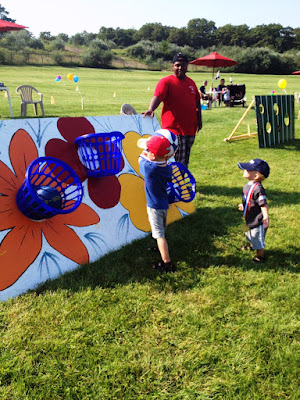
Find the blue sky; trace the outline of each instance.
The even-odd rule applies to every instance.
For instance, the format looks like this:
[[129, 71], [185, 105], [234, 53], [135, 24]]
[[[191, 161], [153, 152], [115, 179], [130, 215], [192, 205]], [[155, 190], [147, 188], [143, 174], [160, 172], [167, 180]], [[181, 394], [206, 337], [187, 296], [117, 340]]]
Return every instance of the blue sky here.
[[133, 28], [138, 29], [147, 22], [157, 22], [167, 26], [186, 27], [189, 20], [196, 18], [204, 18], [210, 21], [214, 21], [217, 27], [223, 26], [229, 23], [233, 25], [245, 24], [251, 27], [263, 24], [278, 23], [285, 27], [289, 26], [293, 28], [300, 27], [300, 0], [229, 0], [225, 1], [217, 0], [208, 1], [194, 0], [146, 0], [72, 0], [0, 0], [1, 4], [9, 13], [9, 17], [16, 20], [18, 24], [28, 26], [28, 30], [38, 37], [40, 32], [50, 31], [53, 36], [62, 33], [72, 35], [85, 31], [97, 34], [101, 26], [117, 28]]

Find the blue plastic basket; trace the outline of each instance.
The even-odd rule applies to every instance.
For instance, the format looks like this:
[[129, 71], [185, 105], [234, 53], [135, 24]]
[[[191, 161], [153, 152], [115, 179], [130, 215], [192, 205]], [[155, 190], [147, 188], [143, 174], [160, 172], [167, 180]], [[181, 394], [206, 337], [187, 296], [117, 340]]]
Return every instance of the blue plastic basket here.
[[193, 200], [195, 196], [196, 192], [196, 183], [195, 179], [188, 169], [182, 164], [177, 162], [171, 162], [170, 164], [172, 168], [172, 181], [168, 182], [167, 189], [169, 203], [173, 203], [181, 201], [185, 202], [189, 202]]
[[[83, 195], [83, 188], [80, 180], [78, 176], [69, 165], [58, 159], [51, 157], [40, 157], [33, 161], [27, 168], [24, 181], [17, 194], [16, 201], [21, 212], [27, 217], [33, 220], [41, 220], [52, 217], [58, 214], [65, 214], [70, 213], [77, 209], [81, 203]], [[38, 195], [46, 188], [56, 192], [56, 197], [60, 196], [58, 208], [50, 206], [45, 199]]]
[[116, 175], [121, 171], [122, 155], [122, 141], [125, 137], [121, 132], [115, 131], [108, 133], [94, 133], [81, 136], [75, 139], [75, 143], [78, 147], [78, 151], [79, 157], [82, 163], [86, 168], [88, 176], [96, 177], [97, 176], [103, 176]]

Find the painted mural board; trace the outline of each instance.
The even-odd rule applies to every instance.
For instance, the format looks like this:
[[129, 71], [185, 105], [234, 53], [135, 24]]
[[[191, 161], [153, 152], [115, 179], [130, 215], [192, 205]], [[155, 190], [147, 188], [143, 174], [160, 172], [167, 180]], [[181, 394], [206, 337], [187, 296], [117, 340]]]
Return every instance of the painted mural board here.
[[[79, 265], [96, 261], [104, 255], [148, 234], [151, 229], [147, 218], [143, 176], [139, 174], [138, 157], [141, 151], [137, 146], [137, 140], [143, 136], [151, 135], [160, 128], [157, 119], [138, 115], [125, 116], [45, 118], [6, 120], [0, 121], [1, 142], [0, 147], [0, 301], [22, 294], [49, 279], [53, 279], [66, 272], [73, 270]], [[32, 221], [21, 213], [16, 204], [16, 195], [23, 182], [28, 165], [37, 158], [44, 156], [56, 157], [70, 165], [81, 179], [84, 192], [82, 203], [75, 211], [69, 214], [62, 214], [40, 221]], [[90, 133], [110, 132], [119, 130], [124, 136], [122, 158], [122, 170], [115, 176], [88, 177], [85, 168], [80, 161], [74, 140], [79, 136]], [[195, 211], [193, 203], [179, 203], [170, 204], [167, 223], [175, 221]]]

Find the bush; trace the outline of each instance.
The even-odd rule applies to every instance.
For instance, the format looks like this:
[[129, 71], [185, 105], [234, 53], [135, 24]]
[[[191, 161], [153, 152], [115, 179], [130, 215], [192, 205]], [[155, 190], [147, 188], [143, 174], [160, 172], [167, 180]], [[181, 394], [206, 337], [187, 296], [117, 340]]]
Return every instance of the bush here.
[[163, 59], [161, 58], [157, 59], [152, 57], [153, 56], [147, 56], [145, 60], [145, 62], [149, 69], [155, 71], [161, 71], [163, 68], [164, 70], [164, 64], [165, 64]]
[[105, 50], [95, 47], [89, 47], [85, 52], [83, 55], [82, 64], [84, 67], [98, 68], [110, 66], [112, 61], [113, 55], [109, 50]]
[[34, 49], [38, 49], [42, 50], [44, 49], [44, 45], [42, 41], [39, 39], [32, 39], [30, 42], [30, 48]]
[[25, 47], [25, 48], [21, 50], [19, 54], [21, 55], [21, 63], [24, 64], [28, 64], [29, 62], [30, 57], [31, 53], [31, 49], [27, 47]]
[[52, 53], [52, 57], [56, 64], [59, 65], [63, 65], [64, 57], [62, 52], [60, 51], [56, 51]]
[[51, 42], [51, 47], [50, 45], [51, 50], [58, 50], [56, 51], [64, 50], [65, 48], [65, 42], [61, 39], [55, 39], [55, 40]]
[[292, 72], [296, 67], [296, 63], [291, 56], [286, 56], [266, 48], [248, 48], [246, 49], [240, 49], [239, 53], [237, 54], [235, 59], [239, 64], [234, 67], [235, 72], [249, 73], [258, 74], [288, 74]]
[[2, 65], [6, 64], [6, 59], [5, 55], [6, 51], [4, 50], [0, 50], [0, 64]]

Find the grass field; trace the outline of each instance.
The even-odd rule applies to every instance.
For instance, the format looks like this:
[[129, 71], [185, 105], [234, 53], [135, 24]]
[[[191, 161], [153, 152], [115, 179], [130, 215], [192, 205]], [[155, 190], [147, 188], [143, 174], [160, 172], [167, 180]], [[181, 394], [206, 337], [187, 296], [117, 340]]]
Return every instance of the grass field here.
[[[299, 232], [300, 206], [299, 178], [300, 120], [295, 119], [296, 139], [275, 149], [259, 149], [256, 138], [224, 143], [223, 139], [229, 135], [245, 111], [242, 107], [211, 109], [203, 112], [203, 130], [198, 134], [192, 152], [190, 168], [197, 181], [196, 213], [167, 227], [167, 235], [172, 259], [176, 262], [178, 271], [171, 275], [159, 275], [150, 268], [154, 256], [145, 250], [154, 243], [150, 236], [109, 254], [92, 264], [84, 266], [17, 298], [0, 303], [0, 398], [7, 400], [141, 399], [208, 400], [268, 400], [299, 399], [299, 280], [300, 238]], [[167, 73], [124, 70], [67, 69], [52, 67], [1, 67], [2, 80], [10, 89], [15, 116], [19, 116], [20, 101], [13, 89], [22, 83], [31, 84], [44, 94], [46, 116], [118, 115], [123, 102], [131, 103], [139, 112], [146, 110], [158, 79]], [[266, 241], [267, 262], [262, 265], [252, 264], [250, 254], [239, 250], [243, 242], [242, 217], [237, 208], [245, 181], [236, 163], [262, 157], [268, 161], [272, 172], [264, 184], [268, 197], [270, 209], [270, 226]], [[282, 93], [277, 84], [279, 78], [286, 78], [288, 94], [300, 90], [300, 78], [296, 76], [233, 75], [234, 83], [246, 83], [248, 101], [256, 94]], [[189, 75], [199, 84], [205, 79], [210, 79], [211, 73], [193, 73]], [[9, 118], [7, 99], [3, 98], [0, 103], [2, 118]], [[75, 84], [66, 80], [68, 72], [79, 76], [78, 93]], [[246, 120], [255, 128], [255, 113], [251, 110]], [[59, 83], [54, 81], [58, 74], [64, 79]], [[299, 114], [300, 104], [296, 103], [295, 116]], [[81, 110], [81, 94], [84, 100], [84, 110]], [[239, 131], [247, 132], [247, 127], [242, 125]], [[55, 105], [51, 104], [51, 95], [55, 100]]]

